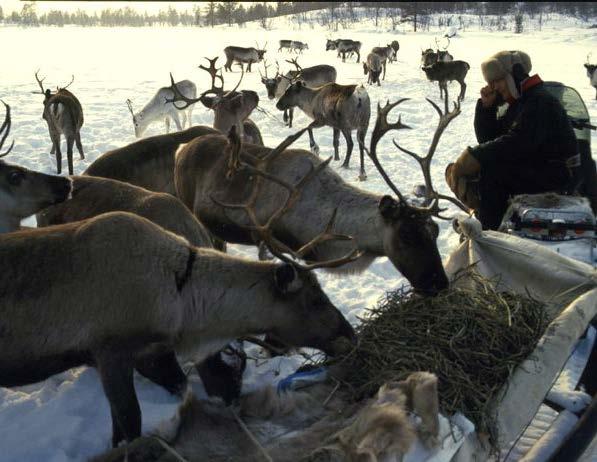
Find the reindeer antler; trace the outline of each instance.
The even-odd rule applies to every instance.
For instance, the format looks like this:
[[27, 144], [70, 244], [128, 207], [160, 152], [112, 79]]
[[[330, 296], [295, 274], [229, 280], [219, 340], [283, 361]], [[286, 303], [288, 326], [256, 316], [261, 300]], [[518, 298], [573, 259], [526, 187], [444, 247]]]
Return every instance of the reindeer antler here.
[[366, 151], [386, 183], [398, 197], [402, 202], [406, 203], [406, 201], [399, 190], [391, 180], [383, 168], [377, 156], [376, 147], [380, 139], [389, 131], [393, 129], [397, 130], [402, 129], [408, 129], [412, 128], [404, 124], [402, 124], [400, 115], [396, 123], [389, 123], [387, 119], [389, 112], [395, 107], [410, 98], [403, 98], [391, 104], [388, 100], [383, 108], [378, 102], [378, 110], [376, 122], [371, 138], [370, 149]]
[[[419, 164], [423, 172], [426, 187], [425, 196], [425, 205], [427, 205], [430, 212], [439, 218], [446, 219], [451, 219], [438, 214], [443, 211], [439, 209], [438, 203], [439, 199], [447, 200], [456, 205], [464, 211], [469, 212], [468, 208], [458, 200], [449, 196], [438, 194], [433, 187], [430, 169], [432, 159], [438, 145], [440, 139], [444, 131], [451, 121], [460, 114], [460, 102], [454, 102], [454, 107], [452, 111], [447, 112], [448, 100], [447, 93], [444, 100], [446, 111], [442, 112], [438, 105], [428, 98], [426, 98], [439, 115], [439, 121], [430, 146], [426, 155], [422, 156], [403, 148], [393, 139], [394, 145], [401, 151], [413, 157]], [[429, 206], [432, 201], [433, 203]]]
[[[39, 68], [35, 73], [35, 78], [41, 90], [41, 94], [44, 94], [44, 96], [46, 91], [43, 87], [43, 82], [45, 79], [46, 78], [42, 78], [41, 81], [38, 76], [39, 70]], [[34, 94], [38, 94], [37, 92], [33, 92]]]
[[[308, 129], [305, 128], [285, 139], [278, 147], [274, 149], [265, 157], [261, 159], [251, 156], [247, 156], [254, 165], [240, 160], [247, 155], [241, 152], [242, 146], [234, 125], [228, 134], [230, 146], [231, 163], [237, 165], [233, 170], [233, 174], [240, 170], [246, 170], [255, 176], [255, 185], [247, 202], [242, 204], [228, 204], [220, 201], [212, 196], [212, 200], [217, 204], [228, 209], [242, 210], [246, 213], [253, 225], [246, 228], [256, 232], [261, 241], [265, 243], [273, 255], [286, 262], [305, 270], [326, 267], [336, 267], [355, 260], [361, 257], [362, 253], [356, 248], [342, 258], [306, 264], [300, 264], [294, 259], [301, 259], [319, 244], [333, 239], [346, 240], [354, 240], [349, 236], [336, 234], [332, 232], [336, 211], [334, 211], [325, 229], [297, 251], [294, 251], [284, 244], [273, 237], [272, 225], [294, 205], [300, 196], [305, 184], [327, 166], [331, 162], [332, 156], [316, 167], [312, 164], [307, 174], [295, 184], [291, 184], [284, 180], [266, 172], [267, 164], [303, 134]], [[269, 180], [283, 187], [288, 191], [288, 195], [284, 203], [261, 225], [257, 216], [256, 209], [257, 199], [264, 180]], [[290, 258], [284, 254], [289, 254], [294, 258]]]
[[[11, 123], [10, 110], [10, 106], [6, 104], [3, 100], [0, 100], [4, 105], [6, 109], [6, 113], [4, 121], [0, 127], [0, 137], [1, 135], [0, 144], [0, 151], [10, 131]], [[14, 139], [10, 146], [4, 153], [0, 153], [0, 157], [6, 156], [12, 149], [14, 145]]]
[[60, 90], [61, 89], [65, 89], [69, 87], [74, 81], [74, 74], [71, 75], [71, 80], [67, 85], [63, 87], [59, 87], [58, 89]]
[[302, 71], [302, 67], [298, 64], [298, 58], [294, 58], [296, 59], [286, 60], [286, 62], [287, 62], [294, 65], [296, 68], [298, 72], [300, 72]]
[[[171, 73], [170, 74], [171, 84], [170, 88], [172, 91], [174, 96], [170, 99], [165, 96], [165, 103], [163, 104], [172, 103], [178, 110], [182, 110], [199, 101], [208, 94], [212, 93], [217, 94], [221, 94], [216, 87], [216, 89], [212, 88], [202, 93], [199, 97], [195, 98], [189, 98], [182, 94], [178, 88]], [[175, 103], [182, 102], [185, 106], [179, 106]]]
[[260, 74], [260, 77], [263, 79], [268, 79], [267, 70], [269, 66], [267, 64], [267, 60], [264, 60], [263, 63], [265, 74], [265, 76], [262, 74], [260, 69], [258, 69]]
[[129, 99], [127, 99], [126, 102], [127, 106], [133, 117], [134, 118], [135, 116], [132, 105], [132, 101]]
[[[215, 64], [219, 57], [211, 58], [204, 57], [210, 64], [208, 68], [200, 64], [198, 67], [203, 70], [208, 72], [211, 78], [211, 89], [217, 94], [223, 92], [224, 83], [224, 79], [221, 73], [221, 71], [219, 75], [218, 72], [222, 68], [216, 68]], [[221, 87], [217, 87], [215, 84], [216, 78], [219, 78], [221, 82]]]

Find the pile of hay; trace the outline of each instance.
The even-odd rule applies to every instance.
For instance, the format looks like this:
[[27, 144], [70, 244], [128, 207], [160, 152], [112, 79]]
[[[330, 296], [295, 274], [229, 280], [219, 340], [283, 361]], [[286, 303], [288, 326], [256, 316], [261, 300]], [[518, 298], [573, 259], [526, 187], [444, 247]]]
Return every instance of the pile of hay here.
[[443, 413], [449, 415], [459, 411], [473, 421], [478, 432], [488, 434], [493, 446], [497, 441], [494, 406], [499, 398], [498, 393], [516, 367], [531, 354], [547, 326], [548, 322], [543, 305], [530, 297], [496, 291], [492, 283], [469, 270], [465, 276], [474, 280], [475, 290], [452, 288], [433, 298], [421, 298], [400, 290], [388, 293], [369, 314], [358, 328], [359, 344], [352, 352], [335, 363], [332, 370], [342, 371], [338, 378], [351, 391], [355, 400], [371, 395], [386, 381], [405, 379], [413, 371], [429, 371], [438, 375], [440, 404]]

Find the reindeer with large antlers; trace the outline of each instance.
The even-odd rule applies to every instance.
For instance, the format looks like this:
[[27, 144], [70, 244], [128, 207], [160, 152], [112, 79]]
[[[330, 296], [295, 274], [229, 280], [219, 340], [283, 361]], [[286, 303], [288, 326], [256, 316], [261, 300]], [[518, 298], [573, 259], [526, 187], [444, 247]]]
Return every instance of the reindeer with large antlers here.
[[[166, 126], [166, 133], [170, 132], [170, 121], [172, 120], [179, 131], [185, 128], [188, 120], [188, 127], [192, 127], [192, 113], [194, 106], [190, 105], [184, 109], [180, 109], [174, 105], [169, 103], [165, 103], [165, 99], [173, 96], [172, 90], [168, 87], [161, 87], [146, 105], [139, 112], [135, 113], [132, 106], [132, 101], [128, 98], [126, 102], [133, 119], [134, 128], [136, 137], [140, 138], [144, 133], [152, 122], [163, 119]], [[196, 97], [196, 87], [194, 83], [189, 80], [182, 80], [176, 84], [179, 91], [187, 97], [192, 98]], [[182, 113], [183, 119], [181, 124], [179, 113]]]
[[[354, 260], [334, 270], [342, 272], [363, 271], [378, 257], [387, 256], [398, 270], [407, 278], [416, 290], [422, 293], [433, 294], [447, 287], [448, 283], [436, 243], [438, 228], [431, 218], [433, 210], [412, 207], [402, 200], [398, 201], [389, 196], [376, 195], [348, 184], [329, 167], [330, 158], [324, 162], [307, 150], [287, 148], [310, 127], [308, 127], [289, 137], [275, 149], [247, 144], [238, 149], [233, 142], [220, 135], [207, 135], [192, 141], [183, 147], [176, 158], [175, 177], [177, 195], [202, 221], [213, 234], [228, 242], [255, 245], [259, 245], [266, 236], [276, 242], [276, 248], [295, 252], [297, 258], [305, 258], [315, 262], [344, 259]], [[376, 126], [377, 140], [388, 130], [382, 129], [385, 119], [379, 114]], [[329, 230], [325, 238], [317, 238], [322, 228]], [[287, 203], [280, 208], [280, 197], [288, 197]], [[353, 240], [337, 239], [338, 236], [351, 236]], [[250, 222], [244, 222], [248, 213], [252, 214]], [[402, 123], [391, 128], [407, 128]], [[245, 201], [242, 206], [229, 206]]]
[[[61, 202], [67, 199], [71, 190], [71, 181], [67, 178], [35, 172], [22, 167], [6, 163], [4, 160], [0, 160], [0, 234], [19, 230], [21, 220], [36, 213], [47, 206]], [[11, 151], [14, 145], [14, 141], [3, 153], [2, 148], [9, 134], [11, 126], [10, 106], [2, 101], [6, 111], [5, 119], [0, 127], [0, 158], [7, 156]]]
[[72, 77], [71, 82], [64, 87], [58, 88], [56, 92], [52, 93], [50, 89], [44, 89], [43, 84], [43, 79], [40, 80], [38, 76], [39, 69], [35, 74], [35, 78], [41, 90], [41, 94], [44, 95], [44, 109], [42, 117], [47, 122], [52, 144], [51, 154], [55, 154], [56, 160], [57, 173], [60, 174], [62, 170], [62, 153], [60, 147], [60, 141], [61, 135], [64, 135], [67, 145], [67, 157], [69, 174], [73, 175], [73, 145], [76, 144], [81, 159], [84, 159], [84, 155], [80, 135], [80, 130], [84, 122], [82, 106], [74, 94], [66, 89], [74, 82], [74, 74]]
[[[261, 78], [261, 82], [265, 85], [269, 99], [281, 98], [288, 87], [293, 81], [300, 78], [304, 82], [307, 87], [313, 88], [322, 86], [328, 83], [335, 83], [337, 76], [337, 70], [332, 66], [324, 64], [303, 68], [299, 65], [297, 59], [294, 59], [285, 61], [295, 66], [296, 70], [290, 70], [284, 74], [279, 73], [279, 64], [276, 62], [277, 71], [273, 78], [268, 77], [267, 73], [268, 65], [264, 62], [265, 77], [260, 70]], [[289, 128], [292, 128], [294, 109], [290, 108], [289, 110], [284, 110], [283, 120], [287, 123]]]
[[[190, 98], [181, 93], [171, 74], [171, 88], [174, 97], [165, 100], [179, 108], [184, 108], [199, 101], [206, 107], [214, 111], [214, 128], [226, 134], [232, 126], [236, 126], [241, 136], [245, 141], [263, 145], [261, 134], [257, 126], [249, 117], [253, 110], [258, 106], [259, 100], [257, 93], [251, 90], [245, 90], [237, 91], [244, 76], [244, 70], [241, 71], [241, 76], [237, 84], [232, 90], [224, 92], [224, 79], [220, 70], [215, 67], [217, 57], [212, 59], [206, 58], [210, 63], [209, 68], [201, 65], [198, 67], [209, 73], [212, 81], [211, 88], [202, 93], [198, 98]], [[220, 80], [222, 86], [215, 86], [216, 79]]]

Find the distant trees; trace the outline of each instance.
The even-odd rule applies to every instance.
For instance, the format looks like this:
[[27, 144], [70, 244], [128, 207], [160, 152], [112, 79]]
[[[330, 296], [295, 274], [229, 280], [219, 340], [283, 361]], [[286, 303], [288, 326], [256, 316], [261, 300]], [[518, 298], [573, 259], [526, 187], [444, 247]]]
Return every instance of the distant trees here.
[[306, 12], [318, 10], [315, 18], [332, 30], [338, 30], [339, 25], [345, 28], [368, 17], [378, 28], [390, 22], [393, 31], [399, 24], [410, 23], [414, 31], [429, 29], [432, 19], [431, 14], [440, 14], [436, 24], [440, 27], [451, 17], [464, 29], [471, 21], [465, 14], [477, 16], [480, 27], [501, 30], [505, 30], [513, 18], [516, 30], [522, 30], [525, 18], [536, 20], [539, 28], [551, 12], [576, 17], [584, 21], [597, 17], [597, 2], [280, 2], [199, 2], [193, 5], [192, 11], [180, 11], [172, 6], [155, 14], [141, 13], [128, 6], [120, 9], [107, 8], [98, 13], [91, 14], [81, 10], [70, 13], [55, 9], [38, 16], [35, 2], [23, 2], [20, 11], [13, 11], [9, 14], [0, 7], [0, 21], [27, 26], [47, 25], [62, 26], [69, 24], [83, 26], [151, 26], [155, 24], [166, 26], [191, 26], [242, 25], [249, 21], [258, 21], [264, 29], [270, 28], [272, 17], [294, 14], [299, 25], [308, 21]]

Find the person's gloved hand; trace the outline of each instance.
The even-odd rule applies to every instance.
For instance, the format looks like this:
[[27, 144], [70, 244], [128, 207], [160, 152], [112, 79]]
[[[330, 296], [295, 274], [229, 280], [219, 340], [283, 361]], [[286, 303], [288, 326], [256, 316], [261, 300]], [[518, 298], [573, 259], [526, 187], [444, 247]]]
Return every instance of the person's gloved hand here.
[[471, 180], [478, 176], [480, 172], [480, 164], [470, 153], [468, 149], [465, 149], [456, 161], [448, 165], [445, 172], [446, 181], [453, 192], [459, 200], [469, 207], [474, 209], [478, 208], [479, 200], [477, 189], [471, 187]]

